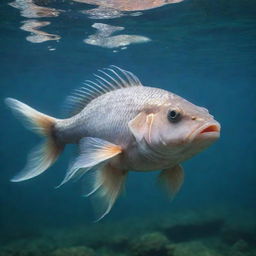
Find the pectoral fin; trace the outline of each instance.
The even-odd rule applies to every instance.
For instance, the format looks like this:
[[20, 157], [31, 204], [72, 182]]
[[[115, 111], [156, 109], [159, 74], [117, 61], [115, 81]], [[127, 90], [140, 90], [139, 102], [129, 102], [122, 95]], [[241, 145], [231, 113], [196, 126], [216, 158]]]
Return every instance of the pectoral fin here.
[[184, 172], [182, 166], [178, 165], [177, 165], [173, 167], [172, 168], [163, 170], [160, 174], [159, 177], [160, 184], [167, 190], [168, 195], [171, 195], [169, 196], [174, 197], [177, 193], [181, 187], [183, 183], [184, 177]]
[[141, 112], [133, 119], [128, 123], [128, 125], [132, 133], [138, 142], [140, 142], [144, 137], [150, 144], [151, 140], [151, 132], [153, 123], [155, 118], [155, 114], [152, 113], [148, 114], [144, 112]]
[[61, 184], [58, 187], [62, 185], [71, 179], [76, 178], [80, 178], [85, 173], [89, 170], [95, 168], [103, 163], [108, 160], [121, 153], [123, 149], [119, 146], [98, 138], [86, 137], [81, 139], [79, 143], [80, 153], [71, 166], [67, 172], [65, 177]]

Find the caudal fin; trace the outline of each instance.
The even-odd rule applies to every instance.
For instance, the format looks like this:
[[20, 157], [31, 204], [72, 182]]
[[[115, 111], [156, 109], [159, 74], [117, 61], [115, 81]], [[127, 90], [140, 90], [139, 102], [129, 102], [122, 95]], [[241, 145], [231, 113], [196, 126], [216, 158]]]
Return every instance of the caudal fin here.
[[54, 126], [57, 120], [54, 118], [39, 112], [25, 104], [15, 99], [10, 98], [6, 98], [5, 102], [17, 116], [21, 118], [24, 122], [26, 127], [39, 134], [46, 137], [46, 141], [40, 145], [29, 154], [26, 166], [24, 168], [18, 175], [14, 177], [11, 181], [16, 182], [25, 180], [30, 179], [42, 173], [47, 169], [55, 162], [62, 150], [63, 146], [59, 144], [53, 136], [53, 132]]

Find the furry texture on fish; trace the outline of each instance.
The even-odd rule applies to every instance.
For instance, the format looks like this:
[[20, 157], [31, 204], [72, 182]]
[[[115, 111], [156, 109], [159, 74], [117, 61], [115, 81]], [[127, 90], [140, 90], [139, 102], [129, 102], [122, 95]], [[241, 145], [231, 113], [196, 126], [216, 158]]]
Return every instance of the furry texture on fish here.
[[116, 66], [110, 66], [94, 75], [96, 79], [85, 81], [85, 86], [77, 90], [68, 99], [73, 111], [71, 118], [59, 119], [44, 114], [15, 99], [7, 98], [5, 103], [24, 120], [27, 127], [46, 138], [45, 142], [30, 153], [26, 167], [11, 181], [18, 182], [32, 178], [42, 173], [54, 163], [67, 144], [77, 144], [79, 148], [79, 154], [69, 168], [60, 186], [71, 180], [79, 179], [87, 173], [91, 173], [90, 177], [91, 185], [87, 196], [95, 195], [101, 202], [99, 206], [99, 219], [103, 218], [109, 212], [123, 188], [126, 177], [129, 171], [144, 171], [162, 170], [159, 176], [159, 181], [166, 189], [170, 196], [174, 196], [180, 188], [183, 182], [184, 174], [180, 163], [191, 157], [206, 148], [219, 138], [220, 132], [220, 125], [205, 108], [199, 107], [172, 93], [162, 89], [144, 86], [135, 75]]

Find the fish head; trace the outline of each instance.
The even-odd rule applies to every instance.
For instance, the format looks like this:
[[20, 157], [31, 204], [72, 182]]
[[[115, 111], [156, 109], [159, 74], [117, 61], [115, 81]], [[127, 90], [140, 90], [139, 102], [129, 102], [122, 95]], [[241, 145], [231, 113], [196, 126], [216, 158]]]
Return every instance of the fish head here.
[[197, 106], [186, 100], [176, 95], [170, 95], [172, 96], [153, 113], [151, 117], [148, 134], [145, 139], [151, 148], [169, 155], [173, 154], [182, 159], [186, 159], [195, 154], [201, 151], [209, 146], [220, 137], [220, 125], [208, 111], [206, 108]]

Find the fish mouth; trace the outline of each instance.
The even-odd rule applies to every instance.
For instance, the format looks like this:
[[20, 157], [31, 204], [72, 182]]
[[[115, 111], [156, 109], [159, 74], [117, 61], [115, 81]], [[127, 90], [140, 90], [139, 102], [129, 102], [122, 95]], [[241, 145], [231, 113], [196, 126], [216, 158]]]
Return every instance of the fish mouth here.
[[193, 131], [189, 136], [189, 140], [191, 141], [195, 139], [218, 139], [220, 135], [221, 126], [220, 125], [217, 121], [213, 121], [215, 122], [209, 122], [201, 126]]
[[215, 132], [220, 132], [220, 127], [218, 125], [214, 124], [215, 125], [210, 125], [206, 127], [201, 131], [200, 130], [200, 134], [207, 133], [212, 132], [210, 133]]

